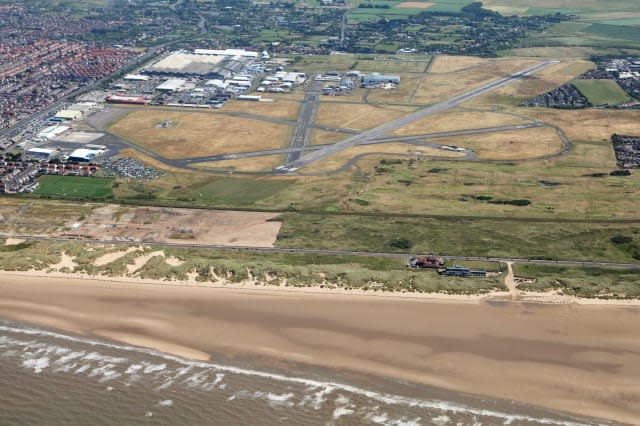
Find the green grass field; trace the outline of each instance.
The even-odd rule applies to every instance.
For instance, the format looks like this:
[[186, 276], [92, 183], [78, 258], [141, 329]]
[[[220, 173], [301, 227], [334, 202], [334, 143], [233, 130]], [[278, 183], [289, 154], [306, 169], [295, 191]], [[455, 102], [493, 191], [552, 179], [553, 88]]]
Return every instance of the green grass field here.
[[[639, 263], [640, 253], [639, 242], [640, 224], [581, 223], [519, 220], [444, 218], [423, 218], [355, 215], [325, 215], [288, 213], [282, 216], [283, 223], [275, 246], [285, 248], [298, 248], [309, 247], [329, 249], [358, 250], [378, 252], [391, 252], [436, 253], [442, 255], [453, 255], [484, 256], [574, 260], [605, 259], [610, 261]], [[619, 235], [630, 237], [631, 243], [616, 244], [611, 239]]]
[[46, 175], [39, 178], [37, 188], [33, 193], [37, 195], [76, 198], [87, 198], [100, 199], [105, 198], [113, 194], [112, 187], [112, 179], [108, 178], [79, 177], [77, 176], [64, 176]]
[[580, 92], [595, 106], [604, 104], [615, 105], [625, 102], [630, 101], [630, 99], [621, 87], [614, 80], [576, 80], [574, 83]]

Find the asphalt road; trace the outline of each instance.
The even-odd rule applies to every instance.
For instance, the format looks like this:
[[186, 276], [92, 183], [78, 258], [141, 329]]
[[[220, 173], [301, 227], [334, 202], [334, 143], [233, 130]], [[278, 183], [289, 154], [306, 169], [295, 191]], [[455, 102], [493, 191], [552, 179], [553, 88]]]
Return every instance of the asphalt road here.
[[556, 63], [558, 61], [547, 60], [540, 63], [515, 73], [453, 97], [440, 103], [427, 107], [393, 121], [384, 124], [365, 132], [314, 152], [308, 154], [295, 161], [287, 163], [286, 166], [279, 169], [279, 173], [289, 173], [331, 155], [359, 144], [366, 141], [382, 137], [386, 134], [405, 126], [413, 122], [427, 117], [454, 107], [465, 101], [484, 94], [515, 81], [523, 78], [535, 73]]
[[311, 127], [313, 123], [317, 108], [320, 92], [322, 88], [322, 82], [314, 80], [310, 83], [309, 88], [302, 103], [301, 109], [292, 137], [290, 148], [297, 149], [288, 153], [285, 160], [285, 165], [299, 160], [303, 148], [307, 145], [309, 140]]
[[[271, 247], [263, 248], [209, 244], [145, 242], [144, 244], [160, 247], [203, 249], [214, 249], [222, 251], [246, 251], [250, 252], [308, 254], [365, 257], [388, 257], [406, 259], [416, 253], [403, 253], [375, 252], [340, 250], [297, 248], [281, 248]], [[509, 262], [519, 264], [596, 267], [618, 269], [640, 270], [640, 264], [616, 262], [604, 262], [596, 260], [573, 260], [569, 259], [557, 260], [547, 260], [523, 258], [453, 255], [443, 255], [442, 260], [461, 261], [472, 261]], [[18, 234], [0, 233], [0, 238], [16, 238], [43, 241], [77, 241], [92, 244], [104, 244], [137, 245], [141, 242], [113, 240], [84, 239], [69, 237], [55, 237], [27, 234]]]

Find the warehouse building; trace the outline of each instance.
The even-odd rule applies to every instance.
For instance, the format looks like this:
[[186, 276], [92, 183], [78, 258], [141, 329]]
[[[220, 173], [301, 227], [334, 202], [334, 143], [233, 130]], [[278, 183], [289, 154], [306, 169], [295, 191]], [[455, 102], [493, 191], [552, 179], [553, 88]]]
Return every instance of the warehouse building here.
[[56, 125], [58, 126], [51, 126], [47, 127], [39, 133], [38, 132], [37, 138], [43, 140], [47, 140], [52, 139], [57, 136], [69, 130], [70, 128], [66, 126]]
[[156, 87], [156, 90], [160, 91], [173, 92], [178, 90], [184, 86], [186, 82], [185, 80], [181, 79], [169, 79], [167, 80]]
[[56, 113], [55, 116], [56, 119], [67, 120], [76, 120], [81, 118], [82, 116], [82, 111], [74, 110], [61, 110]]
[[89, 162], [93, 161], [95, 157], [103, 153], [103, 150], [81, 149], [76, 149], [68, 156], [68, 161], [73, 162]]
[[400, 76], [396, 75], [391, 75], [376, 73], [372, 73], [370, 74], [366, 74], [361, 77], [361, 87], [374, 87], [388, 84], [399, 85], [400, 83]]
[[45, 160], [49, 160], [54, 158], [58, 156], [58, 151], [53, 149], [39, 148], [32, 148], [28, 150], [27, 149], [27, 153], [31, 158]]

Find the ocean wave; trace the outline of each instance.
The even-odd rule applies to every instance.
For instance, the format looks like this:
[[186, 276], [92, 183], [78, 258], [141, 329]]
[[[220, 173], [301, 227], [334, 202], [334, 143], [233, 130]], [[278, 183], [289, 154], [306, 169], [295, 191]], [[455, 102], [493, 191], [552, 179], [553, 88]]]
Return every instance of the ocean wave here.
[[[231, 366], [191, 360], [149, 349], [100, 341], [87, 338], [71, 336], [55, 332], [31, 328], [22, 328], [0, 325], [0, 331], [29, 336], [52, 338], [70, 342], [128, 352], [143, 354], [179, 364], [184, 367], [176, 369], [175, 378], [187, 375], [194, 368], [203, 370], [188, 376], [182, 383], [187, 386], [202, 386], [208, 383], [215, 387], [226, 373], [261, 378], [283, 383], [303, 385], [307, 392], [299, 405], [309, 405], [319, 410], [327, 400], [328, 396], [337, 392], [360, 395], [378, 403], [394, 406], [437, 410], [442, 413], [477, 416], [500, 419], [504, 425], [516, 422], [525, 422], [549, 425], [570, 426], [584, 425], [584, 423], [510, 413], [489, 409], [477, 408], [458, 403], [433, 399], [421, 399], [389, 394], [373, 391], [342, 383], [323, 381]], [[92, 352], [86, 355], [74, 357], [83, 360], [106, 363], [99, 367], [94, 367], [89, 363], [81, 366], [73, 373], [78, 374], [92, 369], [90, 375], [102, 375], [102, 380], [108, 380], [122, 375], [113, 368], [128, 361], [126, 357], [112, 357], [96, 352]], [[158, 374], [166, 370], [167, 364], [138, 363], [128, 366], [124, 374], [129, 375], [141, 372], [145, 374]], [[277, 404], [283, 402], [287, 405], [292, 404], [290, 400], [295, 396], [291, 393], [281, 394], [262, 393], [252, 395]], [[29, 358], [22, 363], [27, 368], [33, 368], [36, 373], [49, 366], [49, 357]], [[387, 413], [370, 413], [369, 421], [383, 424], [390, 422]], [[41, 349], [46, 347], [36, 341], [22, 342], [14, 342], [25, 347]], [[348, 407], [339, 407], [333, 412], [347, 416]], [[411, 424], [411, 419], [393, 421], [397, 424]], [[216, 372], [215, 379], [209, 383], [209, 376]], [[231, 401], [241, 394], [237, 393], [227, 399]], [[64, 352], [63, 356], [71, 357], [72, 353]], [[5, 337], [0, 342], [8, 342]], [[345, 397], [340, 394], [336, 398]]]

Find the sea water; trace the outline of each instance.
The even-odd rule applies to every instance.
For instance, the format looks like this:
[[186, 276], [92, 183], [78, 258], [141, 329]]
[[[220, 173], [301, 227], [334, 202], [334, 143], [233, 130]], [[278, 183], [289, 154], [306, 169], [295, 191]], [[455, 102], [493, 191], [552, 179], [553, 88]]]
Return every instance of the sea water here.
[[595, 420], [578, 418], [510, 402], [469, 397], [380, 378], [357, 379], [357, 385], [349, 381], [350, 375], [297, 368], [295, 375], [286, 369], [280, 371], [189, 360], [156, 351], [98, 339], [70, 335], [7, 321], [0, 321], [0, 425], [116, 425], [138, 424], [183, 425], [349, 425], [372, 424], [395, 425], [577, 425], [607, 424]]

